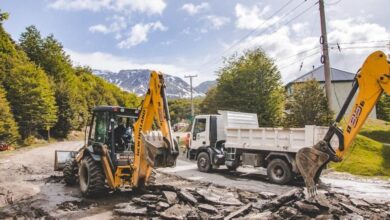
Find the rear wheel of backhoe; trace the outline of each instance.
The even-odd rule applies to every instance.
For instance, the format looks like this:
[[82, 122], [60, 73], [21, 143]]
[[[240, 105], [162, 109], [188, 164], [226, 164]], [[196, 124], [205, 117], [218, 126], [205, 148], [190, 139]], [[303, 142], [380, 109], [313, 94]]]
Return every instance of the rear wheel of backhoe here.
[[70, 186], [76, 184], [77, 180], [77, 162], [73, 160], [68, 160], [65, 164], [64, 168], [63, 169], [63, 174], [65, 183]]
[[105, 176], [103, 168], [101, 163], [94, 161], [92, 157], [90, 156], [85, 156], [83, 160], [81, 162], [79, 170], [79, 176], [80, 188], [83, 195], [88, 196], [97, 196], [101, 194], [106, 190], [105, 183]]
[[287, 162], [281, 159], [274, 159], [268, 164], [267, 169], [267, 174], [271, 181], [272, 182], [278, 184], [285, 184], [291, 181], [292, 177], [293, 177], [291, 169]]

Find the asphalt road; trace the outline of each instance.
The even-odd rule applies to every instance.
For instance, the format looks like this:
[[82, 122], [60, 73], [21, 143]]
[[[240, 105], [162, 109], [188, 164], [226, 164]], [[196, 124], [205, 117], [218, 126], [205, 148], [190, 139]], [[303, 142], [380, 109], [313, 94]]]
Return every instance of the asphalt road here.
[[[209, 173], [205, 173], [198, 171], [196, 161], [189, 161], [184, 155], [180, 155], [177, 162], [176, 167], [170, 168], [160, 168], [159, 170], [163, 172], [173, 174], [182, 177], [186, 179], [206, 182], [210, 182], [223, 186], [241, 188], [249, 191], [258, 192], [270, 192], [278, 194], [281, 194], [294, 188], [304, 186], [303, 183], [297, 182], [293, 182], [292, 184], [283, 186], [270, 183], [267, 179], [266, 172], [264, 168], [240, 167], [234, 172], [228, 171], [226, 167], [223, 166]], [[363, 178], [343, 173], [330, 172], [321, 177], [322, 181], [327, 184], [335, 191], [348, 194], [352, 197], [366, 199], [372, 201], [378, 200], [385, 201], [390, 201], [390, 180], [385, 180], [369, 178]]]
[[183, 155], [180, 155], [177, 162], [176, 167], [172, 168], [160, 168], [159, 170], [163, 172], [173, 174], [187, 179], [192, 180], [207, 182], [211, 182], [222, 186], [231, 187], [242, 188], [249, 191], [258, 192], [270, 192], [278, 194], [281, 194], [290, 190], [297, 187], [296, 185], [276, 185], [268, 182], [266, 174], [264, 170], [249, 168], [238, 168], [236, 172], [228, 171], [226, 167], [221, 167], [218, 169], [216, 169], [209, 173], [205, 173], [198, 171], [197, 166], [195, 161], [190, 161], [186, 159]]

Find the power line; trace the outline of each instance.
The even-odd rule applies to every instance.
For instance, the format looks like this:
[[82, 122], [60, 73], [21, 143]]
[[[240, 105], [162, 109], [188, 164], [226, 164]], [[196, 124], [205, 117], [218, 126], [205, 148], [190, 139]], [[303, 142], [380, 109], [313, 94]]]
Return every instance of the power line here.
[[301, 60], [296, 61], [292, 62], [288, 64], [284, 65], [283, 66], [278, 68], [280, 70], [288, 67], [294, 64], [301, 62], [303, 62], [302, 60], [306, 60], [304, 59], [311, 57], [315, 55], [320, 54], [320, 51], [315, 51], [315, 52], [310, 54], [306, 56]]
[[[260, 25], [243, 37], [237, 41], [235, 43], [218, 55], [213, 59], [204, 63], [203, 65], [211, 63], [213, 63], [219, 59], [221, 58], [219, 56], [224, 54], [232, 49], [238, 45], [258, 30], [258, 28], [262, 27], [265, 23], [273, 17], [275, 16], [292, 2], [292, 0], [291, 0], [285, 4], [271, 15], [272, 16], [267, 17]], [[306, 0], [305, 0], [291, 10], [286, 14], [279, 19], [281, 20], [301, 6], [308, 1]], [[257, 35], [259, 35], [270, 29], [270, 27], [271, 27], [279, 23], [274, 23], [267, 27], [264, 31], [259, 34]]]
[[390, 42], [390, 39], [386, 40], [381, 40], [365, 41], [360, 41], [346, 42], [330, 43], [328, 44], [330, 45], [334, 45], [341, 44], [339, 45], [346, 44], [362, 44], [375, 43]]
[[300, 55], [306, 53], [315, 49], [317, 49], [321, 47], [317, 46], [316, 47], [309, 49], [301, 51], [297, 53], [284, 58], [275, 59], [279, 61], [286, 60], [293, 58], [295, 58]]
[[[298, 14], [289, 20], [288, 20], [280, 25], [286, 25], [290, 23], [301, 16], [308, 12], [311, 9], [318, 4], [318, 1], [316, 1], [313, 5], [309, 7], [302, 11]], [[264, 33], [269, 30], [271, 30], [271, 26], [265, 29], [265, 30], [258, 34], [259, 35], [263, 34]], [[273, 31], [268, 34], [272, 34], [279, 30], [275, 28]], [[217, 63], [213, 63], [212, 67], [213, 66], [219, 64]], [[213, 62], [217, 60], [219, 58], [211, 60], [213, 61]], [[206, 62], [205, 64], [212, 63], [210, 62]], [[279, 23], [275, 23], [274, 25], [278, 24]], [[305, 2], [308, 0], [303, 1]], [[285, 17], [284, 15], [283, 18]]]
[[194, 115], [194, 110], [193, 95], [193, 78], [198, 76], [196, 75], [185, 75], [184, 78], [189, 78], [190, 80], [190, 90], [191, 106], [191, 116], [193, 119]]
[[330, 6], [331, 6], [339, 4], [342, 0], [337, 0], [339, 1], [336, 1], [332, 3], [325, 3], [325, 5]]
[[[389, 46], [385, 45], [384, 46], [378, 45], [374, 45], [376, 46], [368, 46], [352, 47], [341, 47], [342, 50], [351, 49], [375, 49], [382, 48], [386, 48]], [[331, 47], [329, 48], [333, 50], [337, 49], [339, 48]]]

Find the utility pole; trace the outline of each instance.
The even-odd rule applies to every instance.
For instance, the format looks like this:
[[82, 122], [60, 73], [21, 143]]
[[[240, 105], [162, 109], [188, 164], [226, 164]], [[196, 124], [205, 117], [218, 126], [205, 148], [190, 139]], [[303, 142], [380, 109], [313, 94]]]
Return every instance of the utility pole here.
[[189, 78], [190, 80], [190, 88], [191, 104], [191, 116], [193, 119], [194, 115], [194, 111], [193, 96], [193, 78], [198, 76], [196, 75], [185, 75], [184, 78]]
[[321, 41], [323, 52], [322, 59], [321, 57], [321, 62], [323, 62], [324, 66], [325, 85], [325, 89], [326, 95], [328, 101], [328, 105], [329, 109], [332, 109], [332, 105], [331, 82], [331, 75], [330, 64], [328, 46], [327, 34], [326, 25], [325, 13], [324, 4], [324, 0], [319, 0], [320, 19], [321, 23], [321, 33], [322, 33], [321, 37]]

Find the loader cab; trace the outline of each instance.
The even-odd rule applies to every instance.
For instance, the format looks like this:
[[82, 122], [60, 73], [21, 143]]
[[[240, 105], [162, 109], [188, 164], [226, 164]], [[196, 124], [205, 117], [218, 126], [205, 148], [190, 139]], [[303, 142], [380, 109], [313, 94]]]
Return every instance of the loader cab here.
[[138, 110], [136, 109], [127, 108], [115, 106], [99, 106], [94, 108], [91, 122], [90, 127], [90, 131], [88, 135], [87, 146], [91, 146], [94, 153], [96, 153], [94, 147], [96, 144], [100, 144], [107, 145], [108, 149], [110, 152], [111, 160], [116, 161], [116, 154], [124, 152], [132, 152], [134, 149], [133, 125], [137, 119], [138, 115]]

